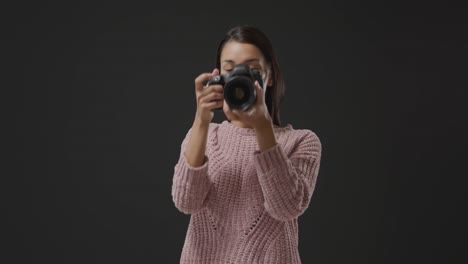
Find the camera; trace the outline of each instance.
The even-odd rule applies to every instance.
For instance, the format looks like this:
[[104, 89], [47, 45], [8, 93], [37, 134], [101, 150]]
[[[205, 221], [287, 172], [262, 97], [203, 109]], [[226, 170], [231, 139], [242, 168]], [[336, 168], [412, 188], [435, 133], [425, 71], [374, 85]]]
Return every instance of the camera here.
[[[214, 76], [207, 82], [207, 85], [222, 84], [224, 91], [224, 99], [231, 109], [239, 109], [244, 111], [248, 109], [251, 105], [255, 104], [257, 97], [256, 90], [254, 82], [257, 80], [263, 89], [263, 82], [262, 77], [259, 71], [252, 69], [247, 64], [237, 64], [228, 75], [226, 74]], [[221, 108], [216, 108], [215, 110], [223, 109]]]

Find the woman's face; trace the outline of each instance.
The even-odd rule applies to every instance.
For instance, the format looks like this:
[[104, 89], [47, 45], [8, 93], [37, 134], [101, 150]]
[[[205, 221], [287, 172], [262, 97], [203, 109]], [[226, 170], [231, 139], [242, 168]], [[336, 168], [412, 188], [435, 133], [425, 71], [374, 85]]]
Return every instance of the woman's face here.
[[223, 74], [229, 73], [234, 67], [235, 65], [243, 63], [247, 64], [250, 68], [258, 70], [262, 76], [264, 83], [264, 91], [267, 85], [271, 86], [272, 84], [270, 67], [263, 56], [260, 50], [254, 45], [246, 43], [242, 43], [235, 41], [227, 41], [222, 50], [220, 58], [220, 64], [221, 66], [220, 73]]
[[[255, 69], [259, 71], [262, 77], [264, 83], [263, 90], [265, 94], [267, 87], [272, 85], [272, 84], [270, 67], [263, 56], [260, 50], [254, 45], [246, 43], [242, 43], [235, 41], [229, 41], [225, 43], [225, 44], [221, 52], [220, 61], [220, 74], [226, 74], [230, 72], [235, 66], [235, 65], [243, 63], [248, 65], [251, 69]], [[242, 123], [242, 121], [237, 119], [237, 117], [229, 114], [229, 109], [226, 101], [224, 101], [223, 110], [227, 117], [229, 121], [238, 123]]]

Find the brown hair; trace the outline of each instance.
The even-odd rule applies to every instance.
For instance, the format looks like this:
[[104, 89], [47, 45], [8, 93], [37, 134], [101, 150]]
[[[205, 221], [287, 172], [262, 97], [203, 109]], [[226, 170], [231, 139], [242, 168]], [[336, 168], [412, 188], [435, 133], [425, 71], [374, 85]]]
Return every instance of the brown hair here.
[[271, 68], [271, 77], [273, 82], [273, 86], [268, 86], [265, 96], [265, 102], [274, 125], [281, 126], [280, 117], [280, 105], [283, 99], [285, 92], [285, 87], [284, 80], [281, 74], [276, 56], [275, 55], [270, 41], [266, 35], [260, 30], [252, 26], [244, 25], [235, 27], [229, 30], [225, 36], [220, 42], [218, 46], [216, 61], [216, 68], [220, 69], [221, 52], [226, 42], [233, 40], [242, 43], [246, 43], [254, 45], [261, 51], [264, 57]]

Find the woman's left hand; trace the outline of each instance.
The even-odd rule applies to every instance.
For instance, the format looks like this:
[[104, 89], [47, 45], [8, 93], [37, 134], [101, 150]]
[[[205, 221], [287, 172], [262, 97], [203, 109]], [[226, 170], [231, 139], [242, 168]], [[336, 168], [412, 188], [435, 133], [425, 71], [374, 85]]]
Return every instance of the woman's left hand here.
[[224, 101], [226, 115], [231, 117], [231, 119], [240, 120], [245, 124], [255, 129], [257, 129], [266, 125], [270, 125], [272, 121], [267, 107], [265, 101], [265, 90], [260, 87], [258, 81], [255, 81], [256, 92], [257, 96], [256, 101], [250, 108], [245, 111], [237, 109], [231, 109], [228, 104]]

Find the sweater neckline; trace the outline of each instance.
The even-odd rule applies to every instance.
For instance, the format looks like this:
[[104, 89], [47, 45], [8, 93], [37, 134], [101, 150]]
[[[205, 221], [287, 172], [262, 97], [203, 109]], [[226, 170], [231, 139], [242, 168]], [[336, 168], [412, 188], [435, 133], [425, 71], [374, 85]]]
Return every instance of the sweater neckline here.
[[[224, 127], [235, 133], [243, 135], [256, 135], [256, 132], [254, 128], [244, 128], [233, 125], [230, 121], [226, 120], [225, 120], [220, 124]], [[288, 124], [284, 127], [282, 127], [274, 125], [274, 132], [276, 132], [288, 130], [292, 129], [292, 125], [290, 124]]]

